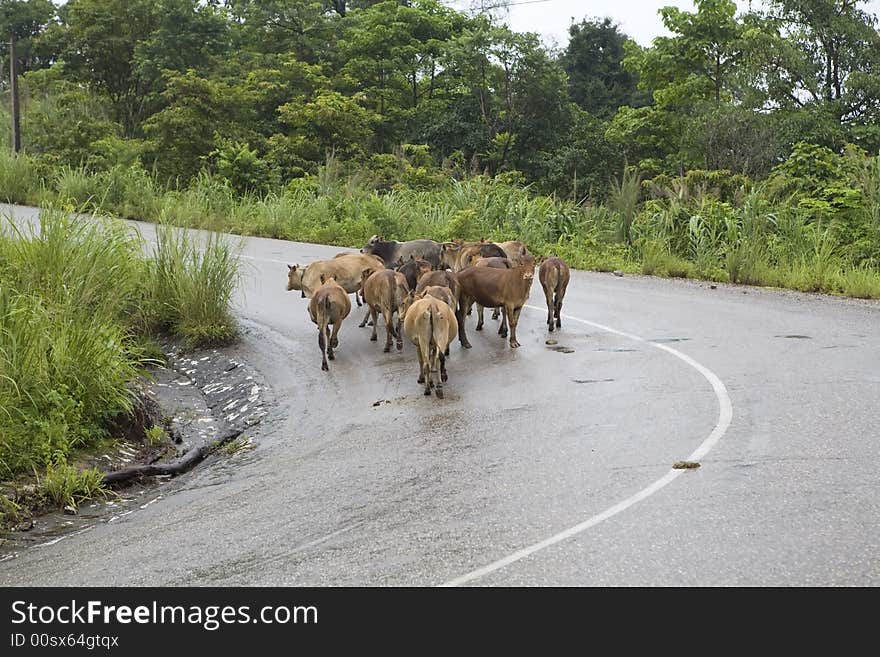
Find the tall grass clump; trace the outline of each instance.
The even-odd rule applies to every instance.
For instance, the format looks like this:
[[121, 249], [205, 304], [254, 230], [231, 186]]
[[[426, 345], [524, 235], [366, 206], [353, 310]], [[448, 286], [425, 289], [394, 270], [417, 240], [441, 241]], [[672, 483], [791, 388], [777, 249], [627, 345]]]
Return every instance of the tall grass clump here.
[[31, 204], [38, 200], [43, 184], [37, 164], [33, 159], [23, 154], [16, 155], [5, 149], [0, 149], [0, 202], [8, 203]]
[[843, 294], [850, 297], [868, 299], [880, 299], [880, 272], [871, 269], [866, 265], [844, 271], [840, 275], [840, 287]]
[[0, 388], [0, 475], [7, 475], [38, 465], [62, 462], [74, 449], [104, 435], [104, 426], [116, 415], [130, 411], [132, 402], [129, 386], [137, 375], [138, 359], [131, 333], [124, 319], [139, 297], [138, 282], [142, 264], [138, 257], [140, 246], [117, 222], [87, 222], [72, 220], [67, 211], [47, 210], [41, 214], [39, 225], [20, 230], [5, 218], [0, 243]]
[[632, 235], [631, 228], [637, 212], [641, 190], [641, 177], [639, 173], [626, 167], [620, 179], [614, 178], [612, 181], [608, 204], [616, 219], [616, 237], [618, 241], [628, 244], [632, 244]]
[[[141, 237], [121, 220], [86, 217], [69, 207], [45, 208], [31, 225], [0, 217], [0, 478], [48, 466], [47, 481], [59, 480], [60, 491], [82, 489], [83, 476], [65, 468], [71, 453], [105, 438], [120, 416], [131, 413], [134, 387], [145, 358], [144, 345], [146, 331], [163, 324], [194, 345], [216, 343], [235, 335], [235, 325], [229, 309], [240, 269], [234, 249], [220, 236], [212, 235], [202, 239], [169, 227], [160, 227], [159, 240], [149, 260]], [[69, 503], [76, 503], [76, 494], [58, 494]]]
[[160, 326], [182, 336], [189, 346], [207, 346], [227, 342], [237, 334], [236, 324], [230, 310], [233, 295], [240, 277], [240, 261], [236, 250], [224, 236], [214, 233], [198, 236], [167, 224], [159, 224], [157, 228], [157, 235], [148, 283], [148, 293], [152, 311]]

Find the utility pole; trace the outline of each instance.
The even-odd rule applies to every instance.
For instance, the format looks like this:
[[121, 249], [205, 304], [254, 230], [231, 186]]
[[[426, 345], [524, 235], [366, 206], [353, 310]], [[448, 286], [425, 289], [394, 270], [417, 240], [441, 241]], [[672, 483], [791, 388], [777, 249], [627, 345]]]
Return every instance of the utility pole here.
[[17, 71], [17, 64], [15, 44], [16, 44], [16, 37], [13, 30], [9, 44], [10, 48], [10, 81], [11, 103], [12, 131], [12, 144], [13, 152], [17, 154], [20, 150], [21, 146], [18, 82]]

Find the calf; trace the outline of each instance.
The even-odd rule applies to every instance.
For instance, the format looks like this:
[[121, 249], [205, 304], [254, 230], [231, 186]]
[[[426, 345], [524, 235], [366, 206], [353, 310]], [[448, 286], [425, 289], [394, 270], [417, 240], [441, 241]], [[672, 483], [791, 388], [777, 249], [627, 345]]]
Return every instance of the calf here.
[[401, 242], [383, 240], [381, 236], [373, 235], [360, 251], [364, 254], [371, 254], [382, 258], [387, 268], [394, 268], [396, 262], [401, 259], [405, 261], [411, 257], [420, 258], [428, 261], [432, 267], [438, 267], [440, 263], [440, 244], [432, 240], [424, 239]]
[[[363, 328], [369, 316], [372, 321], [372, 330], [371, 341], [377, 341], [377, 316], [380, 311], [385, 321], [386, 331], [386, 343], [383, 351], [389, 353], [393, 338], [397, 337], [397, 349], [402, 350], [403, 346], [400, 328], [401, 307], [409, 290], [404, 274], [388, 269], [383, 269], [370, 273], [364, 272], [363, 295], [369, 311], [359, 326]], [[398, 316], [396, 328], [393, 321], [395, 312]]]
[[[515, 348], [521, 346], [516, 337], [516, 329], [522, 307], [527, 301], [534, 276], [535, 259], [529, 255], [521, 266], [508, 269], [500, 269], [489, 267], [470, 267], [458, 273], [461, 290], [457, 315], [460, 342], [465, 349], [472, 347], [467, 338], [464, 324], [467, 311], [474, 302], [486, 307], [503, 307], [510, 329], [510, 347]], [[507, 334], [503, 322], [498, 332], [503, 337]]]
[[[454, 338], [458, 330], [458, 323], [454, 314], [447, 304], [429, 295], [415, 301], [405, 310], [404, 331], [407, 336], [417, 347], [420, 369], [419, 383], [425, 383], [424, 395], [430, 395], [433, 387], [438, 398], [444, 398], [442, 385], [448, 378], [445, 363], [445, 352], [449, 344]], [[434, 383], [431, 372], [439, 370], [440, 380]]]
[[[333, 278], [322, 278], [322, 284], [317, 288], [311, 298], [308, 308], [310, 318], [318, 326], [318, 341], [322, 356], [322, 371], [329, 371], [327, 360], [334, 360], [334, 350], [338, 345], [338, 335], [342, 322], [348, 315], [351, 309], [351, 304], [346, 292]], [[333, 324], [332, 334], [328, 325]]]
[[559, 257], [550, 257], [543, 261], [539, 269], [539, 279], [543, 289], [548, 310], [547, 324], [550, 332], [554, 332], [554, 318], [556, 328], [561, 328], [561, 311], [563, 300], [570, 278], [570, 267]]

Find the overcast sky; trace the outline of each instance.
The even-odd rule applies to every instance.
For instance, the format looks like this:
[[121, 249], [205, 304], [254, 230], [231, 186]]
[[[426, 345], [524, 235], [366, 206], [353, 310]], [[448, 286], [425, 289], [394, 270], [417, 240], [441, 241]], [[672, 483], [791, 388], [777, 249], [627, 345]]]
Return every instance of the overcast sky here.
[[[610, 17], [621, 26], [621, 30], [642, 45], [649, 46], [654, 37], [668, 34], [663, 27], [658, 11], [661, 7], [673, 5], [687, 11], [694, 11], [694, 3], [688, 0], [512, 0], [506, 20], [513, 30], [520, 32], [528, 31], [540, 33], [548, 47], [554, 40], [559, 47], [564, 47], [568, 40], [568, 28], [573, 18], [577, 23], [584, 18]], [[869, 12], [880, 15], [880, 0], [871, 0], [861, 5]], [[445, 4], [461, 9], [470, 8], [472, 0], [445, 0]], [[751, 4], [757, 8], [761, 7], [761, 0], [736, 0], [740, 10], [745, 11]], [[497, 0], [485, 0], [484, 6], [499, 4]]]

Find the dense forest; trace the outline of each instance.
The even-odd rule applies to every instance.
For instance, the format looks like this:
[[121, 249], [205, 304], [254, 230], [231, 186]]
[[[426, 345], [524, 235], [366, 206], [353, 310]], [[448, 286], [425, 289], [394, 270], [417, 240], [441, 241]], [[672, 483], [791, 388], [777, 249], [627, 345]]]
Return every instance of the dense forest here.
[[[71, 0], [58, 6], [47, 0], [2, 3], [0, 32], [16, 34], [22, 83], [23, 162], [0, 165], [0, 190], [8, 200], [36, 202], [49, 191], [120, 214], [288, 238], [354, 244], [375, 232], [401, 237], [528, 237], [540, 254], [551, 249], [573, 257], [574, 264], [877, 296], [877, 285], [863, 285], [880, 263], [880, 38], [875, 19], [858, 0], [770, 0], [742, 14], [731, 0], [696, 0], [693, 13], [669, 6], [659, 10], [669, 34], [643, 48], [624, 34], [611, 17], [572, 22], [568, 44], [550, 51], [535, 34], [511, 32], [500, 13], [462, 12], [435, 0]], [[841, 277], [853, 269], [860, 285], [848, 285]]]

